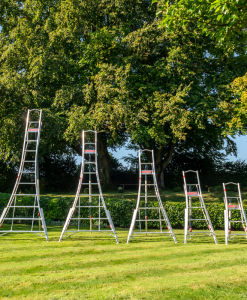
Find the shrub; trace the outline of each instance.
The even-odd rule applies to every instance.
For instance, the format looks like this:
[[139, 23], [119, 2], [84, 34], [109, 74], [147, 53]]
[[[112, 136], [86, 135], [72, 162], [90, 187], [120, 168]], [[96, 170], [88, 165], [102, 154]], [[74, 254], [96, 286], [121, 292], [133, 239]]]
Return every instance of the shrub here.
[[123, 188], [121, 187], [119, 187], [118, 190], [119, 193], [123, 193]]
[[208, 187], [208, 192], [210, 192], [210, 193], [214, 192], [214, 187]]
[[89, 194], [89, 188], [84, 188], [84, 194]]
[[217, 186], [214, 188], [215, 192], [223, 192], [223, 186], [219, 185], [220, 186]]
[[243, 187], [242, 189], [243, 191], [247, 191], [247, 187]]
[[173, 187], [173, 192], [181, 192], [182, 191], [181, 187], [175, 187], [174, 189]]

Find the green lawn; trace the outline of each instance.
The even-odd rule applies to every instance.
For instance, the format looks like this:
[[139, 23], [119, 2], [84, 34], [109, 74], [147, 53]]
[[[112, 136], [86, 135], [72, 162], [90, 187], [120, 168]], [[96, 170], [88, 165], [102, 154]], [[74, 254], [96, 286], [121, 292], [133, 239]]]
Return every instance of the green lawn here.
[[64, 239], [60, 244], [58, 240], [62, 227], [48, 227], [50, 242], [48, 243], [42, 238], [28, 234], [10, 234], [0, 237], [0, 299], [7, 299], [145, 299], [247, 299], [247, 240], [242, 238], [236, 238], [230, 242], [228, 246], [224, 246], [224, 231], [216, 231], [219, 245], [215, 245], [212, 238], [205, 236], [197, 236], [187, 244], [183, 245], [183, 230], [174, 230], [179, 244], [174, 244], [171, 238], [164, 236], [140, 236], [134, 239], [127, 246], [126, 242], [128, 230], [116, 230], [121, 244], [116, 244], [114, 238], [101, 234], [76, 234]]

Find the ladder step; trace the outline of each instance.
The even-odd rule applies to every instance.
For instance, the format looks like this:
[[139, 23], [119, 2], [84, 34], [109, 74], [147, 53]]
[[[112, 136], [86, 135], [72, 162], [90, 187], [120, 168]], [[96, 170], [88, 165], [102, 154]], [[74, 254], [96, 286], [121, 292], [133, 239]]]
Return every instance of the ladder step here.
[[228, 208], [235, 209], [240, 209], [239, 205], [228, 205]]
[[233, 221], [229, 220], [230, 223], [244, 223], [244, 221]]
[[83, 174], [98, 174], [95, 172], [83, 172]]
[[2, 218], [5, 220], [40, 220], [40, 218], [25, 218], [20, 217], [16, 218]]
[[13, 194], [13, 196], [36, 196], [36, 194]]
[[152, 195], [144, 196], [146, 195], [142, 196], [142, 195], [139, 197], [156, 197], [157, 199], [157, 195]]
[[72, 218], [69, 220], [109, 220], [106, 218], [101, 218], [97, 217], [99, 218]]
[[187, 195], [190, 196], [198, 196], [201, 195], [196, 192], [187, 192]]
[[104, 206], [75, 206], [75, 208], [104, 208]]
[[[146, 186], [156, 186], [156, 184], [146, 184]], [[141, 184], [141, 186], [145, 186], [145, 184]]]
[[84, 153], [91, 153], [95, 154], [95, 150], [84, 150]]
[[158, 222], [162, 221], [162, 222], [166, 220], [162, 219], [143, 219], [139, 220], [141, 219], [136, 219], [136, 222], [142, 221], [140, 222], [149, 221], [160, 221]]
[[153, 163], [141, 163], [141, 165], [153, 165]]
[[188, 209], [204, 209], [204, 207], [188, 207]]
[[29, 183], [27, 182], [19, 182], [19, 184], [37, 184], [34, 182]]
[[26, 162], [30, 162], [35, 163], [35, 160], [25, 160], [24, 163]]
[[153, 171], [141, 171], [141, 174], [148, 175], [153, 175]]
[[30, 121], [28, 122], [29, 124], [34, 123], [39, 123], [39, 121]]
[[21, 173], [29, 174], [34, 173], [36, 172], [34, 171], [21, 171]]
[[36, 152], [36, 150], [23, 150], [26, 152]]
[[37, 140], [25, 140], [25, 142], [37, 142]]
[[39, 208], [39, 206], [9, 206], [9, 208]]
[[81, 183], [81, 185], [98, 185], [98, 183]]
[[88, 143], [84, 143], [84, 145], [88, 144], [88, 145], [92, 144], [90, 145], [95, 145], [95, 143], [94, 143], [86, 142]]
[[100, 194], [80, 194], [80, 198], [82, 196], [100, 196]]
[[206, 219], [187, 219], [190, 221], [206, 221]]
[[96, 162], [84, 162], [84, 164], [96, 164]]
[[147, 209], [163, 209], [160, 207], [139, 207], [138, 209], [144, 210]]
[[37, 128], [30, 128], [29, 127], [28, 132], [38, 132], [40, 130]]

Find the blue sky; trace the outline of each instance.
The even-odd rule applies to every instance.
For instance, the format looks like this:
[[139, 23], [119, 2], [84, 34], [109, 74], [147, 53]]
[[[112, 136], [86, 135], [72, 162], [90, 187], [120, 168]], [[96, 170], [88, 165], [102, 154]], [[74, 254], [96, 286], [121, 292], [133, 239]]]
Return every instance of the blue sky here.
[[[228, 157], [229, 161], [235, 161], [239, 159], [246, 160], [247, 160], [247, 136], [238, 136], [234, 139], [237, 144], [238, 152], [238, 153], [237, 157], [229, 155]], [[128, 150], [124, 147], [120, 149], [119, 149], [115, 152], [116, 151], [111, 151], [114, 157], [115, 157], [120, 160], [120, 161], [123, 165], [127, 165], [126, 164], [121, 158], [124, 156], [128, 156], [128, 154], [133, 154], [131, 155], [137, 156], [138, 155], [137, 151], [129, 150]]]

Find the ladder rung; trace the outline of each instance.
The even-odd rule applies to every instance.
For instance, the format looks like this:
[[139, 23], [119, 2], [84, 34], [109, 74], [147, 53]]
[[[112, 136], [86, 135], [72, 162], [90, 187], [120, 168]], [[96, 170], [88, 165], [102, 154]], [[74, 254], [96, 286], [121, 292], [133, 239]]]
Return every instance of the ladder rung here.
[[31, 123], [39, 123], [39, 121], [29, 121], [28, 123], [30, 124]]
[[83, 172], [83, 174], [96, 174], [96, 172]]
[[187, 219], [190, 221], [206, 221], [206, 219]]
[[25, 140], [25, 142], [37, 142], [37, 140]]
[[230, 223], [245, 223], [242, 221], [233, 221], [229, 220]]
[[16, 218], [3, 218], [3, 220], [40, 220], [40, 218], [25, 218], [20, 217]]
[[96, 162], [84, 162], [84, 164], [96, 164]]
[[13, 196], [36, 196], [36, 194], [13, 194]]
[[80, 194], [80, 198], [82, 196], [100, 196], [100, 194]]
[[198, 209], [196, 208], [200, 209], [204, 209], [204, 207], [188, 207], [188, 209], [195, 209], [193, 208]]
[[40, 130], [37, 128], [30, 128], [29, 127], [28, 132], [38, 132]]
[[137, 209], [143, 209], [141, 210], [148, 209], [163, 209], [160, 207], [140, 207]]
[[26, 152], [36, 152], [36, 150], [23, 150]]
[[157, 195], [152, 195], [144, 196], [146, 195], [142, 196], [142, 195], [139, 197], [156, 197], [157, 199]]
[[99, 218], [72, 218], [69, 220], [109, 220], [106, 218], [101, 218], [97, 217]]
[[186, 186], [199, 186], [199, 184], [186, 184]]
[[[157, 184], [146, 184], [146, 186], [155, 186]], [[145, 186], [145, 184], [141, 184], [141, 186]]]
[[140, 163], [143, 165], [148, 165], [148, 164], [152, 165], [154, 163]]
[[136, 222], [142, 221], [140, 222], [147, 221], [162, 221], [162, 222], [166, 220], [162, 219], [143, 219], [145, 220], [141, 219], [136, 219]]
[[25, 160], [24, 163], [27, 162], [31, 162], [35, 163], [35, 160]]
[[34, 182], [29, 183], [27, 182], [19, 182], [19, 184], [37, 184]]
[[35, 171], [21, 171], [21, 173], [25, 173], [30, 174], [35, 173]]
[[84, 143], [84, 145], [89, 144], [87, 145], [92, 144], [94, 145], [96, 143], [92, 143], [86, 142], [88, 143]]
[[102, 208], [105, 206], [75, 206], [75, 208]]
[[83, 185], [98, 185], [98, 183], [80, 183]]
[[39, 208], [39, 206], [9, 206], [9, 208]]

